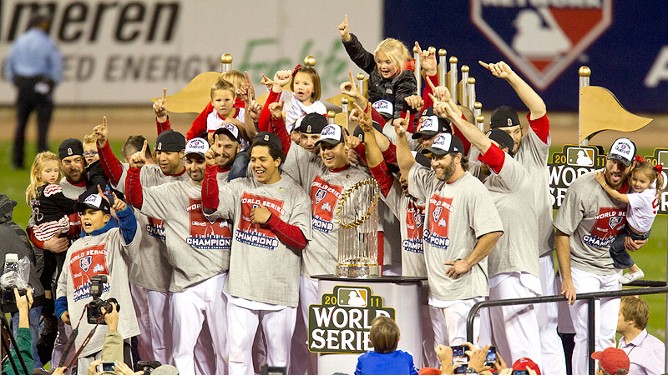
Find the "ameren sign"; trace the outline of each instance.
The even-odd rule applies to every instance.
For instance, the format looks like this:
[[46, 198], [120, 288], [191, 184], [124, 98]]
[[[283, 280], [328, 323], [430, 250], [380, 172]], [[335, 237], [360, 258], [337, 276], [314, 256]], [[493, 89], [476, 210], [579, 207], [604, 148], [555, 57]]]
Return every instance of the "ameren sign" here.
[[379, 316], [384, 316], [395, 319], [395, 308], [383, 307], [383, 297], [373, 295], [370, 287], [354, 286], [335, 286], [331, 294], [323, 294], [321, 304], [309, 306], [308, 346], [309, 351], [320, 353], [362, 353], [373, 349], [369, 337], [372, 320]]
[[[604, 168], [606, 159], [603, 148], [599, 146], [587, 146], [565, 145], [560, 153], [554, 153], [548, 164], [549, 174], [549, 182], [553, 209], [560, 208], [568, 188], [577, 178], [584, 174], [595, 170]], [[664, 187], [659, 204], [659, 214], [668, 214], [668, 191], [666, 193], [668, 161], [668, 149], [657, 149], [654, 150], [654, 155], [643, 157], [654, 165], [661, 164], [663, 168]]]

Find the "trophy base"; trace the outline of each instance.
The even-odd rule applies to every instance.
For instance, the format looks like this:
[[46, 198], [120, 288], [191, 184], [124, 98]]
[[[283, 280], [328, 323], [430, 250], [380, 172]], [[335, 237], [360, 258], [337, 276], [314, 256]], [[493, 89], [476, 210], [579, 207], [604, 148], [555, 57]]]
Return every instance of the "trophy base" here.
[[336, 276], [338, 277], [359, 278], [363, 278], [371, 276], [380, 276], [380, 265], [350, 264], [337, 264]]

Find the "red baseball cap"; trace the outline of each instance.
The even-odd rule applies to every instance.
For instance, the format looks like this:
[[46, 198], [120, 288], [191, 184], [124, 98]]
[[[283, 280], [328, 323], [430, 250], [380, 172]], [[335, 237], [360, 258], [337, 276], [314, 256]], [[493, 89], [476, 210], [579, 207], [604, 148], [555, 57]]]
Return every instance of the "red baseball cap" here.
[[599, 367], [609, 374], [618, 374], [619, 371], [626, 370], [624, 374], [628, 374], [630, 367], [630, 361], [627, 354], [623, 350], [611, 347], [601, 351], [594, 352], [590, 357], [599, 361]]
[[534, 371], [535, 371], [537, 375], [541, 375], [541, 372], [539, 367], [534, 361], [527, 357], [523, 357], [518, 359], [513, 363], [512, 368], [513, 370], [520, 371], [526, 371], [527, 367], [528, 367]]

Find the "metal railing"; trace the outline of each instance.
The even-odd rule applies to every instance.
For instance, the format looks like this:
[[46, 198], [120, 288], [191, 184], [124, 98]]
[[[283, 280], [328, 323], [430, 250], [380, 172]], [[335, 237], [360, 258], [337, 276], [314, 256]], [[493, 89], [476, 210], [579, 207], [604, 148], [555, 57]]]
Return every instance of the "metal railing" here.
[[[668, 287], [666, 282], [654, 281], [636, 281], [626, 286], [652, 286], [642, 288], [626, 289], [614, 291], [607, 291], [577, 294], [575, 300], [586, 300], [588, 312], [588, 354], [592, 354], [595, 350], [595, 301], [604, 298], [617, 298], [625, 296], [657, 294], [664, 294], [668, 293]], [[473, 324], [475, 317], [480, 309], [490, 307], [544, 303], [567, 301], [563, 295], [553, 295], [551, 296], [543, 296], [531, 298], [523, 298], [481, 301], [473, 305], [469, 313], [467, 320], [467, 341], [473, 343]], [[589, 374], [594, 375], [594, 362], [589, 360], [588, 364]]]

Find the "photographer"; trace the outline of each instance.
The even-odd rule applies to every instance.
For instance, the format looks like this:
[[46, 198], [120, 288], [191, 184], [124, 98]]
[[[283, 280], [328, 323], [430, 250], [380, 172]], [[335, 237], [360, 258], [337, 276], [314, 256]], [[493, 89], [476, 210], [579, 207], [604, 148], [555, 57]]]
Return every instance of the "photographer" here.
[[[138, 251], [141, 236], [132, 208], [113, 194], [112, 204], [101, 194], [92, 194], [80, 198], [81, 223], [85, 234], [71, 245], [67, 253], [63, 270], [58, 281], [57, 298], [55, 305], [56, 315], [67, 324], [78, 327], [79, 333], [74, 343], [78, 352], [78, 374], [84, 374], [92, 361], [103, 357], [102, 349], [108, 329], [104, 314], [112, 307], [111, 298], [117, 299], [118, 322], [117, 327], [127, 344], [130, 338], [139, 334], [139, 329], [129, 289], [127, 260], [129, 252]], [[86, 345], [83, 344], [93, 329], [95, 331]], [[129, 345], [123, 348], [129, 353]]]
[[[32, 290], [28, 288], [25, 295], [19, 294], [18, 288], [14, 288], [14, 294], [16, 301], [16, 305], [18, 309], [18, 330], [15, 338], [18, 349], [26, 367], [26, 371], [31, 372], [34, 364], [32, 352], [32, 337], [29, 320], [29, 311], [33, 301]], [[20, 374], [24, 374], [18, 355], [12, 345], [10, 353], [11, 358], [18, 369], [15, 369], [9, 359], [3, 364], [2, 370], [2, 374], [13, 375]]]
[[[30, 261], [30, 271], [28, 283], [32, 288], [33, 306], [25, 316], [29, 321], [32, 340], [32, 357], [35, 363], [34, 367], [41, 367], [42, 365], [38, 355], [36, 345], [38, 337], [38, 330], [43, 301], [44, 301], [44, 292], [38, 276], [41, 271], [41, 263], [42, 259], [41, 255], [36, 255], [36, 250], [32, 247], [24, 230], [19, 227], [13, 220], [13, 210], [16, 205], [16, 201], [10, 199], [4, 194], [0, 192], [0, 245], [0, 263], [5, 262], [7, 254], [16, 254], [19, 260], [26, 258]], [[15, 336], [17, 336], [16, 328], [18, 323], [19, 317], [15, 303], [12, 288], [3, 291], [5, 298], [2, 302], [2, 312], [12, 314], [11, 324]]]

